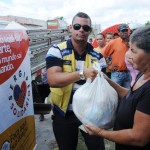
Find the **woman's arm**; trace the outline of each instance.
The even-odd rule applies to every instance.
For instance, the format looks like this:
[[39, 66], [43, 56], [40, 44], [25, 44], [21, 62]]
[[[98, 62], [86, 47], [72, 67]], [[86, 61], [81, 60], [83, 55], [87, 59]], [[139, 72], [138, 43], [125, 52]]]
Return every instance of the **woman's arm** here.
[[121, 99], [126, 95], [129, 90], [130, 89], [125, 88], [114, 82], [105, 75], [104, 76], [105, 78], [108, 82], [117, 92], [120, 99]]

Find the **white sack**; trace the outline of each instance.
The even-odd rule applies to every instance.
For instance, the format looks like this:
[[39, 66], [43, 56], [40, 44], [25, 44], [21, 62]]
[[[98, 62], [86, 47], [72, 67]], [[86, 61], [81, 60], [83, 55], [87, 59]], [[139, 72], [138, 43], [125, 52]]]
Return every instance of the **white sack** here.
[[103, 76], [104, 75], [100, 72], [95, 79], [91, 83], [90, 79], [87, 80], [85, 84], [80, 87], [75, 93], [73, 97], [73, 110], [78, 119], [84, 124], [88, 124], [92, 125], [106, 129], [112, 128], [114, 123], [115, 115], [118, 103], [118, 96], [116, 91], [110, 85]]

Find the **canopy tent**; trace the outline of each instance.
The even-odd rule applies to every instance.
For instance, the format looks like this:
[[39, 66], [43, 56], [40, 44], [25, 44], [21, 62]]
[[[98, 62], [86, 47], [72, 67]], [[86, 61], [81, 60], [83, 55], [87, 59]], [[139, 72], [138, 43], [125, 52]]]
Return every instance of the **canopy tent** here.
[[[118, 33], [118, 28], [120, 25], [121, 24], [116, 24], [114, 25], [109, 27], [102, 31], [101, 33], [105, 34], [104, 35], [108, 32], [112, 32], [114, 35], [114, 33]], [[94, 48], [98, 47], [98, 43], [97, 43], [96, 39], [94, 39], [93, 44], [92, 44]], [[130, 30], [130, 26], [129, 29], [129, 35], [131, 31]]]
[[111, 26], [102, 31], [101, 33], [105, 34], [104, 35], [108, 32], [112, 32], [114, 35], [114, 33], [118, 33], [118, 28], [120, 25], [121, 24], [118, 24]]

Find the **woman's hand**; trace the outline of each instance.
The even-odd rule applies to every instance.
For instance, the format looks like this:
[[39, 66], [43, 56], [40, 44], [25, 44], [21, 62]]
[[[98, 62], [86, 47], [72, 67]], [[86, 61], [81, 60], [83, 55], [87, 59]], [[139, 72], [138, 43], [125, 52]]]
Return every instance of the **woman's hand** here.
[[87, 125], [84, 125], [85, 130], [89, 133], [87, 134], [98, 136], [102, 136], [102, 131], [103, 133], [104, 129], [93, 126], [89, 125], [85, 124]]

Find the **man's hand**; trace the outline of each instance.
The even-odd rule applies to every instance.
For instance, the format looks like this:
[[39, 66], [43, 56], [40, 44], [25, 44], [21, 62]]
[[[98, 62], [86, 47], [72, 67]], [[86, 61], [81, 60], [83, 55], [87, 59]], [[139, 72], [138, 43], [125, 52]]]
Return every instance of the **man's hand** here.
[[86, 79], [89, 78], [92, 80], [94, 80], [98, 73], [98, 71], [93, 68], [85, 68], [83, 71], [84, 75]]

